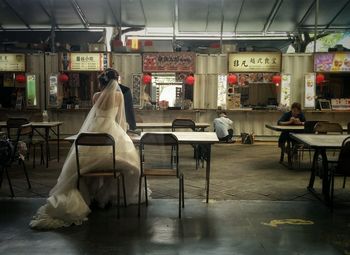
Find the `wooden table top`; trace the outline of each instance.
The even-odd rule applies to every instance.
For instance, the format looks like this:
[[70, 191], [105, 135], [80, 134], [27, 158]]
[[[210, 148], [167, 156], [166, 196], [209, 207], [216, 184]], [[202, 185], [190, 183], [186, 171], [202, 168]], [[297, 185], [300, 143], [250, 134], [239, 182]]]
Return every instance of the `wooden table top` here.
[[296, 140], [311, 147], [318, 148], [340, 148], [344, 139], [350, 136], [350, 135], [332, 134], [291, 134], [291, 137]]

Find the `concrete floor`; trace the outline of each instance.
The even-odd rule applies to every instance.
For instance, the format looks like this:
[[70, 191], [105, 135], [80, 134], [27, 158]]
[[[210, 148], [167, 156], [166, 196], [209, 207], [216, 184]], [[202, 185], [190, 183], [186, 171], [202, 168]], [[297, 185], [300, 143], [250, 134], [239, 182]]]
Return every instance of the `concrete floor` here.
[[[16, 199], [8, 198], [9, 192], [6, 179], [0, 191], [0, 254], [190, 254], [350, 254], [350, 222], [349, 217], [350, 207], [349, 190], [337, 188], [336, 193], [337, 197], [335, 209], [333, 213], [320, 201], [310, 194], [306, 188], [309, 176], [307, 153], [300, 169], [289, 169], [278, 163], [279, 151], [275, 143], [257, 143], [253, 145], [229, 144], [219, 144], [212, 147], [212, 170], [210, 190], [210, 204], [205, 203], [204, 179], [205, 173], [204, 169], [194, 170], [195, 162], [192, 157], [192, 150], [190, 146], [181, 146], [181, 166], [185, 175], [185, 207], [181, 221], [177, 216], [177, 181], [171, 179], [162, 181], [149, 179], [152, 192], [152, 199], [148, 208], [142, 207], [142, 217], [138, 220], [136, 205], [122, 210], [121, 219], [116, 219], [116, 209], [112, 207], [108, 210], [96, 209], [89, 216], [89, 220], [82, 225], [51, 231], [33, 231], [28, 226], [30, 219], [40, 205], [44, 204], [49, 190], [55, 183], [63, 163], [63, 157], [61, 162], [51, 161], [48, 169], [42, 166], [28, 170], [33, 187], [28, 191], [20, 169], [12, 169], [11, 176], [15, 189]], [[61, 154], [66, 156], [68, 145], [62, 147]], [[321, 180], [317, 179], [316, 189], [319, 190]], [[341, 187], [339, 179], [336, 187]]]

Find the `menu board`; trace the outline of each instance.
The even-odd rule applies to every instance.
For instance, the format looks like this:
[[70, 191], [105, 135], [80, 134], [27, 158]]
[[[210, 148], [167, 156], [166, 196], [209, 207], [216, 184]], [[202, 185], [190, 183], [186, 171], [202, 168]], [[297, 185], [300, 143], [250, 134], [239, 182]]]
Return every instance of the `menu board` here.
[[315, 108], [315, 101], [316, 93], [315, 95], [316, 87], [316, 83], [315, 81], [316, 77], [315, 73], [310, 73], [305, 75], [305, 88], [304, 103], [304, 107], [307, 108]]
[[228, 64], [229, 66], [229, 72], [281, 72], [281, 52], [240, 52], [238, 53], [233, 53], [229, 54]]
[[315, 53], [314, 56], [314, 71], [317, 72], [350, 72], [350, 53], [346, 52], [335, 52], [331, 53]]
[[195, 65], [196, 57], [195, 53], [191, 52], [175, 52], [171, 53], [143, 53], [143, 72], [184, 72], [195, 73]]
[[291, 96], [291, 89], [290, 85], [291, 81], [291, 75], [289, 74], [283, 74], [282, 77], [281, 88], [281, 92], [280, 105], [284, 107], [288, 107], [290, 106]]
[[105, 69], [110, 67], [110, 57], [109, 53], [62, 53], [60, 60], [61, 66], [61, 71], [102, 71]]
[[25, 54], [15, 53], [1, 53], [0, 56], [0, 71], [4, 72], [25, 72]]
[[218, 81], [217, 98], [217, 106], [223, 108], [221, 109], [226, 109], [227, 105], [226, 106], [227, 88], [227, 75], [218, 75]]

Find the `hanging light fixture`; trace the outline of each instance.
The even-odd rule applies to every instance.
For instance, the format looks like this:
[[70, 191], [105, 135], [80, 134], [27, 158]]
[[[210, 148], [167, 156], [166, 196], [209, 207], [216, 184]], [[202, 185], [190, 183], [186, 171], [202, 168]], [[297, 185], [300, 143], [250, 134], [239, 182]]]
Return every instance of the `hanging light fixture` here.
[[234, 74], [229, 74], [227, 78], [228, 84], [233, 85], [231, 84], [236, 84], [237, 82], [237, 76]]
[[64, 83], [68, 81], [69, 79], [68, 75], [64, 74], [66, 73], [62, 73], [58, 76], [58, 80], [62, 83]]
[[143, 83], [146, 84], [150, 84], [152, 80], [152, 76], [148, 73], [146, 74], [144, 74], [143, 77]]
[[194, 85], [195, 79], [193, 75], [194, 74], [191, 74], [187, 76], [185, 80], [185, 84], [190, 85]]
[[26, 76], [22, 74], [17, 74], [15, 78], [16, 82], [21, 83], [25, 83], [26, 81]]
[[279, 75], [274, 75], [272, 78], [272, 82], [277, 86], [279, 86], [281, 83], [281, 76]]

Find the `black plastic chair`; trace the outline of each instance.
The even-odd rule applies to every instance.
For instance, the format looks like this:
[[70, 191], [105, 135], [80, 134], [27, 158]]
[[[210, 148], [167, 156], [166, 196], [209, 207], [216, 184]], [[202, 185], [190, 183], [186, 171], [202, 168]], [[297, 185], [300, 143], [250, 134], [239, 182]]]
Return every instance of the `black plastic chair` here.
[[329, 161], [329, 163], [336, 163], [335, 166], [330, 168], [330, 175], [331, 187], [330, 202], [331, 208], [333, 208], [334, 194], [334, 183], [335, 177], [339, 176], [344, 178], [343, 181], [343, 188], [345, 188], [346, 178], [350, 176], [350, 137], [348, 137], [342, 142], [342, 146], [339, 154], [338, 161], [336, 162]]
[[[174, 119], [172, 122], [172, 131], [176, 131], [180, 129], [189, 129], [193, 131], [196, 131], [196, 126], [194, 121], [190, 119]], [[192, 146], [194, 150], [194, 157], [196, 161], [196, 169], [198, 169], [200, 158], [202, 161], [202, 166], [203, 168], [204, 157], [201, 157], [199, 148], [198, 144], [192, 144]]]
[[[44, 140], [33, 139], [34, 133], [33, 131], [32, 137], [26, 141], [25, 141], [29, 148], [28, 147], [28, 152], [27, 156], [28, 158], [31, 147], [33, 147], [33, 168], [35, 168], [36, 154], [36, 146], [40, 146], [40, 164], [44, 166], [44, 153], [43, 148], [44, 144]], [[8, 118], [6, 127], [7, 129], [7, 134], [10, 139], [14, 136], [13, 135], [17, 133], [17, 129], [22, 125], [28, 124], [29, 123], [28, 119], [20, 117], [11, 117], [9, 118]]]
[[[32, 135], [33, 135], [33, 129], [31, 125], [32, 124], [25, 124], [18, 127], [17, 128], [16, 134], [16, 138], [11, 140], [10, 138], [10, 142], [12, 145], [12, 153], [7, 161], [3, 162], [0, 162], [1, 171], [0, 176], [0, 188], [2, 183], [3, 178], [3, 174], [5, 171], [6, 177], [7, 177], [12, 197], [16, 196], [15, 195], [13, 189], [13, 188], [10, 177], [8, 171], [16, 161], [17, 162], [21, 165], [22, 165], [23, 169], [26, 179], [28, 185], [28, 189], [31, 189], [31, 185], [26, 168], [24, 161], [24, 157], [21, 156], [18, 149], [20, 141], [28, 141], [28, 143], [30, 143]], [[12, 139], [14, 137], [13, 133], [12, 135]]]
[[[122, 172], [118, 171], [116, 167], [115, 156], [115, 142], [114, 138], [110, 135], [106, 133], [82, 133], [78, 135], [78, 136], [75, 142], [76, 159], [77, 167], [77, 177], [78, 175], [77, 183], [77, 187], [79, 190], [80, 182], [81, 177], [109, 177], [113, 178], [117, 180], [117, 217], [120, 218], [120, 180], [122, 180], [123, 192], [124, 198], [124, 202], [125, 208], [127, 204], [126, 196], [124, 176]], [[111, 168], [104, 169], [100, 169], [92, 170], [86, 173], [81, 173], [80, 168], [80, 149], [85, 146], [100, 146], [98, 147], [104, 146], [108, 146], [112, 148], [111, 159]]]
[[[139, 180], [139, 189], [138, 212], [139, 218], [141, 213], [140, 211], [142, 183], [142, 178], [144, 178], [144, 183], [146, 202], [146, 206], [148, 206], [147, 181], [147, 176], [154, 177], [169, 177], [173, 176], [179, 180], [179, 208], [178, 217], [181, 218], [181, 204], [184, 209], [184, 177], [179, 168], [179, 158], [178, 141], [176, 137], [172, 134], [146, 133], [141, 138], [139, 147], [140, 157], [140, 164], [141, 174]], [[174, 161], [169, 164], [169, 161], [160, 162], [160, 158], [154, 155], [154, 149], [164, 152], [168, 149], [173, 155]]]

